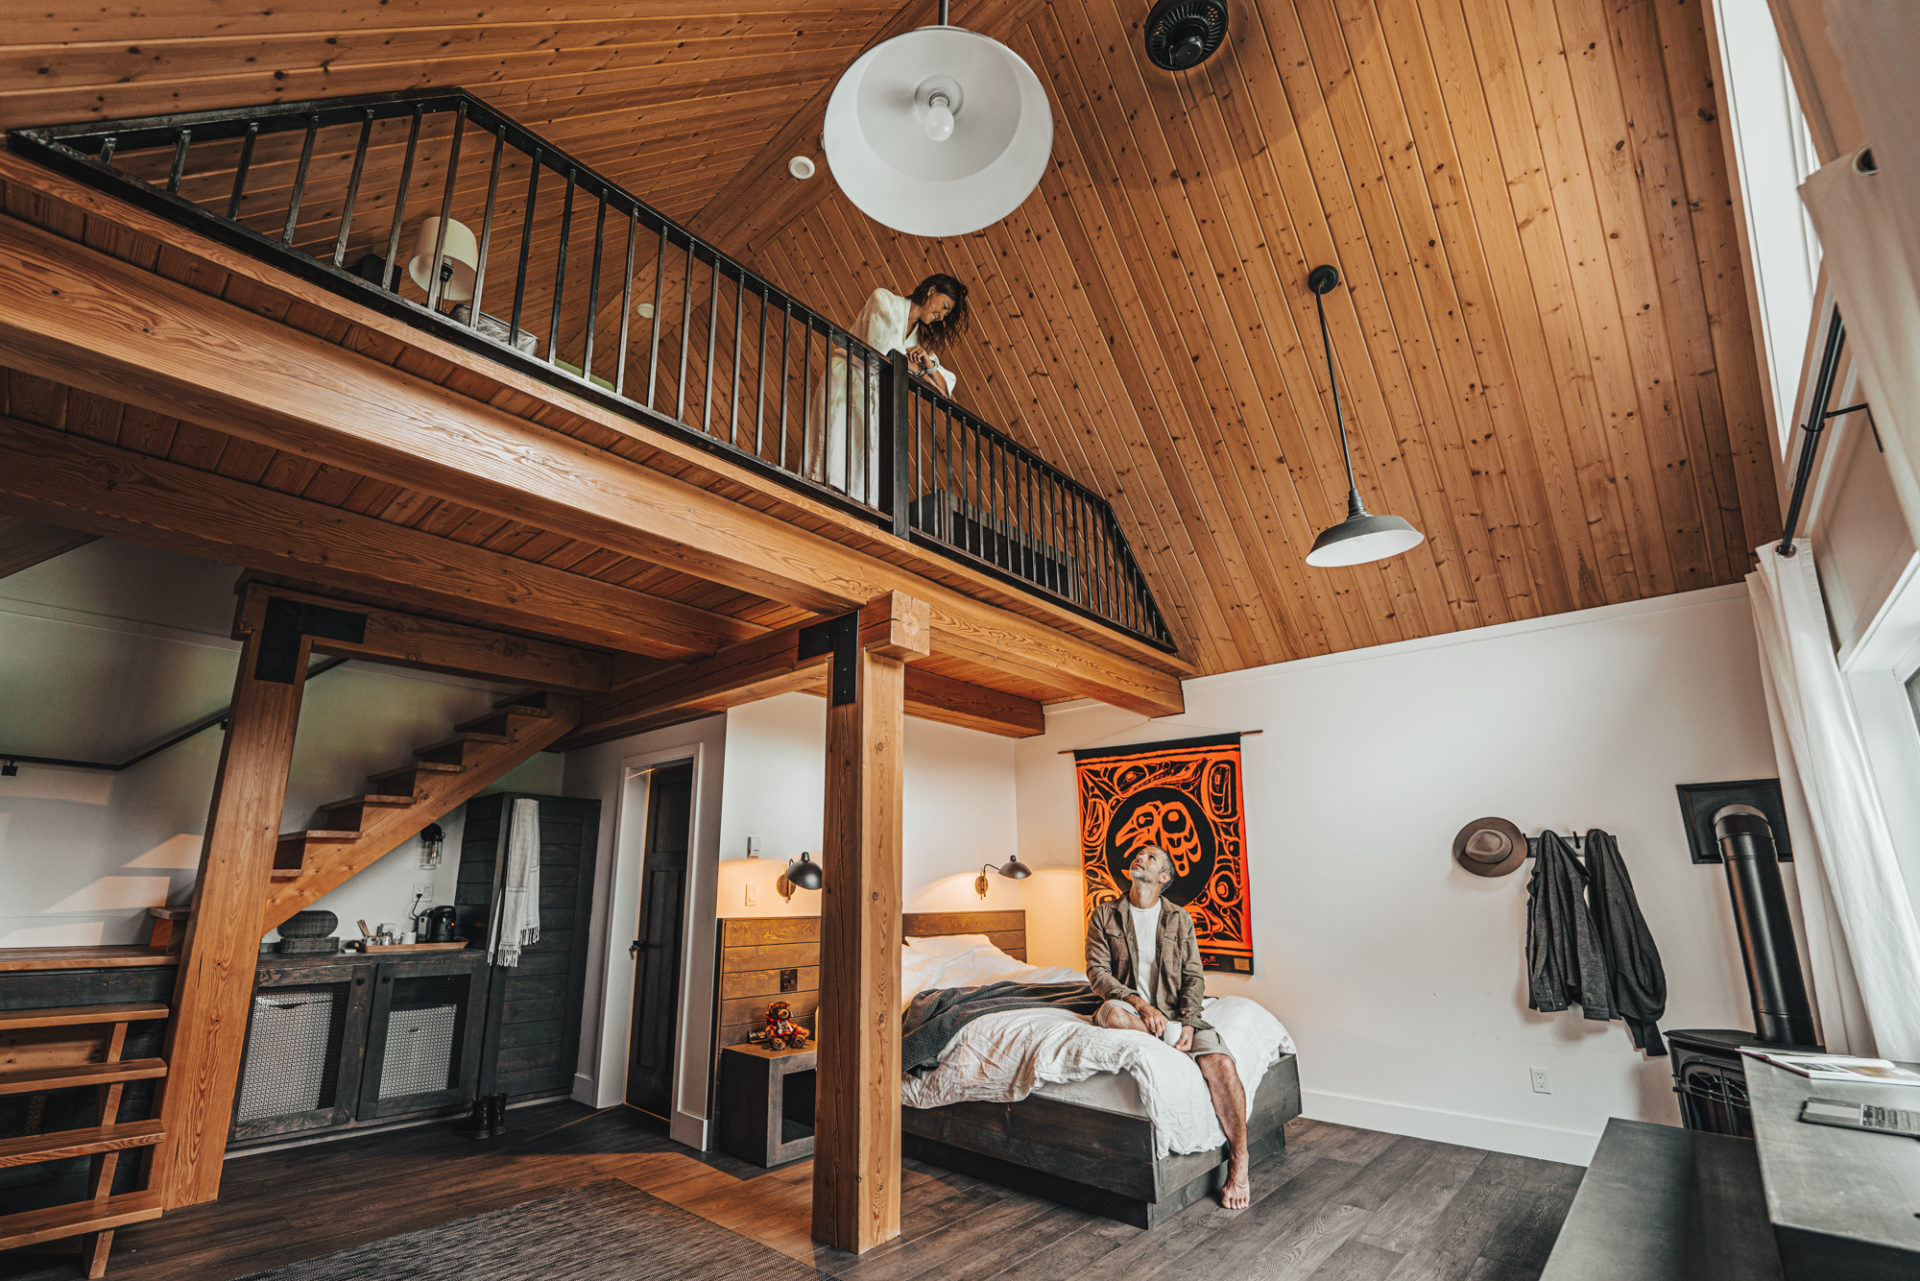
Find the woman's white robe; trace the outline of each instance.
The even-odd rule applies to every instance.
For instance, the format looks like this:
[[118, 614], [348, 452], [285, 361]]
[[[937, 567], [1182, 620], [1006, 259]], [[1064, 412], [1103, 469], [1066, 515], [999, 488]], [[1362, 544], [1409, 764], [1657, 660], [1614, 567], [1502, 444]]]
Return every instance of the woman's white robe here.
[[[825, 431], [810, 431], [806, 474], [869, 504], [878, 503], [878, 426], [869, 422], [866, 410], [866, 360], [858, 355], [850, 363], [845, 350], [833, 349], [828, 365], [823, 396]], [[918, 327], [909, 328], [911, 301], [882, 287], [870, 294], [851, 332], [879, 354], [911, 351], [919, 346]], [[951, 397], [958, 375], [943, 367], [936, 356], [929, 372], [937, 387]], [[850, 458], [846, 437], [850, 416], [866, 425], [864, 440], [856, 439]]]

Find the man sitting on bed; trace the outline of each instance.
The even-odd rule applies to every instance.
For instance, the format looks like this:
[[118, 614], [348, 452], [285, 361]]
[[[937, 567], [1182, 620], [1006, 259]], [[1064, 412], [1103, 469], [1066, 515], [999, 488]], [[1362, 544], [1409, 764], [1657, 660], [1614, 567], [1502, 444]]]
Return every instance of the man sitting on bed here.
[[1203, 1018], [1204, 976], [1191, 917], [1181, 907], [1164, 903], [1162, 893], [1173, 877], [1169, 856], [1158, 847], [1145, 846], [1137, 852], [1128, 867], [1130, 889], [1127, 899], [1096, 906], [1088, 925], [1086, 951], [1088, 981], [1103, 1002], [1093, 1021], [1103, 1027], [1141, 1031], [1161, 1038], [1193, 1057], [1205, 1080], [1230, 1149], [1228, 1177], [1222, 1196], [1224, 1208], [1239, 1209], [1249, 1205], [1250, 1191], [1245, 1096], [1234, 1062], [1221, 1037]]

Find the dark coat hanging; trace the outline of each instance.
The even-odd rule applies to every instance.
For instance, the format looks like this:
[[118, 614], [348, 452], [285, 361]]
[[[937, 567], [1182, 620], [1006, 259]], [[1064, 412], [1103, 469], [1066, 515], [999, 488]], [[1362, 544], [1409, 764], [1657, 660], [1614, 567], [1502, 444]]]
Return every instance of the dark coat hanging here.
[[1656, 1056], [1668, 1053], [1655, 1025], [1665, 1006], [1665, 973], [1613, 837], [1595, 828], [1584, 841], [1587, 862], [1584, 867], [1557, 832], [1543, 831], [1529, 884], [1527, 952], [1530, 1008], [1551, 1013], [1579, 1004], [1587, 1018], [1595, 1020], [1624, 1019], [1636, 1047]]
[[1585, 844], [1589, 907], [1605, 953], [1613, 1009], [1626, 1023], [1635, 1045], [1651, 1056], [1664, 1056], [1668, 1052], [1655, 1024], [1666, 1008], [1666, 984], [1660, 956], [1638, 904], [1630, 879], [1613, 836], [1596, 828], [1588, 833]]

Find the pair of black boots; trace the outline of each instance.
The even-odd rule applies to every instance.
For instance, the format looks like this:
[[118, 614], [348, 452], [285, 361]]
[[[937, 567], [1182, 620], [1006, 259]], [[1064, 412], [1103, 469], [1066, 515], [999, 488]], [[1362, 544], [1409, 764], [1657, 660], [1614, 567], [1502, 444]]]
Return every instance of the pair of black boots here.
[[474, 1140], [485, 1140], [499, 1137], [506, 1132], [505, 1116], [507, 1097], [504, 1093], [476, 1098], [468, 1115], [454, 1124], [454, 1132], [462, 1137]]

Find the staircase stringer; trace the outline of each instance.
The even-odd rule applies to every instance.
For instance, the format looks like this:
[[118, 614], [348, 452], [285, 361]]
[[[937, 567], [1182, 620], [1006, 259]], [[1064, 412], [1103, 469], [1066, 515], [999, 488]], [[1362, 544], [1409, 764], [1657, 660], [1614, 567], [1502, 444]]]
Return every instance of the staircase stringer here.
[[299, 877], [270, 885], [261, 932], [271, 930], [377, 861], [409, 838], [475, 796], [516, 767], [571, 733], [579, 722], [582, 705], [578, 698], [548, 694], [545, 699], [547, 714], [537, 718], [512, 717], [504, 742], [484, 745], [461, 773], [432, 775], [416, 791], [414, 804], [387, 810], [366, 824], [356, 839], [308, 849]]

